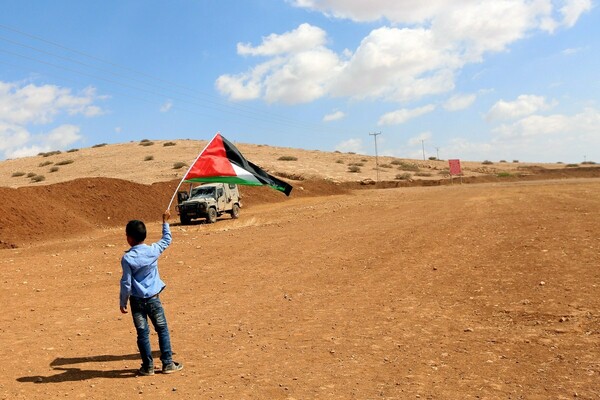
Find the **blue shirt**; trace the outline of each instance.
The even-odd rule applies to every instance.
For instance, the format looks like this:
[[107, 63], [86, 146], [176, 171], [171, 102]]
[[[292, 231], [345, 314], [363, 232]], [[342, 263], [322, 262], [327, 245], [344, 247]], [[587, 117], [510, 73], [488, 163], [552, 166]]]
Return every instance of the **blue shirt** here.
[[162, 236], [161, 240], [149, 246], [143, 243], [131, 247], [122, 257], [121, 264], [123, 272], [120, 284], [120, 307], [126, 307], [129, 296], [144, 298], [152, 297], [162, 291], [166, 285], [160, 278], [157, 261], [162, 252], [169, 246], [172, 240], [170, 229], [168, 223], [163, 223]]

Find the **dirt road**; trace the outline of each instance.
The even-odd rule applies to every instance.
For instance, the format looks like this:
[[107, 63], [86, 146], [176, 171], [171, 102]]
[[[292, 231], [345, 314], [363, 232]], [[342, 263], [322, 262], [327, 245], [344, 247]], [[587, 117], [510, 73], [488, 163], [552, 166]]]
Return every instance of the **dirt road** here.
[[[600, 179], [572, 180], [355, 191], [349, 194], [299, 198], [242, 209], [240, 220], [223, 219], [213, 225], [172, 226], [174, 241], [161, 260], [160, 270], [167, 287], [162, 297], [171, 329], [175, 359], [186, 364], [181, 374], [135, 377], [139, 364], [131, 316], [121, 316], [118, 307], [119, 260], [126, 247], [123, 228], [88, 228], [90, 232], [0, 251], [0, 298], [4, 309], [0, 316], [0, 399], [86, 398], [251, 399], [591, 399], [600, 397], [600, 275], [598, 251], [600, 247]], [[153, 221], [149, 241], [158, 239], [159, 225]]]

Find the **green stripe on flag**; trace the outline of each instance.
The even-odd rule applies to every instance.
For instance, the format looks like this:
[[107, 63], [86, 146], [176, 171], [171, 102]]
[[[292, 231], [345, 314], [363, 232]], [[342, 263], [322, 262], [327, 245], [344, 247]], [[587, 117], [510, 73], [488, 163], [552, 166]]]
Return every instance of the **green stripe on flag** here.
[[230, 176], [232, 177], [203, 177], [188, 179], [184, 182], [195, 182], [218, 183], [225, 183], [245, 185], [252, 186], [263, 186], [263, 184], [257, 181], [251, 181], [236, 177]]

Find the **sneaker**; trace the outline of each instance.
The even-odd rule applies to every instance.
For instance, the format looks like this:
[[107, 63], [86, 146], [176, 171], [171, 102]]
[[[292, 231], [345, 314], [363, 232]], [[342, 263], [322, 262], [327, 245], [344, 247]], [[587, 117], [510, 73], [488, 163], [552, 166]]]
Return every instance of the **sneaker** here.
[[172, 363], [167, 365], [163, 366], [162, 372], [166, 374], [168, 374], [179, 371], [182, 369], [183, 369], [183, 365], [181, 363], [173, 362]]
[[138, 372], [140, 374], [138, 375], [146, 376], [150, 376], [154, 375], [154, 368], [153, 366], [147, 367], [145, 367], [142, 365]]

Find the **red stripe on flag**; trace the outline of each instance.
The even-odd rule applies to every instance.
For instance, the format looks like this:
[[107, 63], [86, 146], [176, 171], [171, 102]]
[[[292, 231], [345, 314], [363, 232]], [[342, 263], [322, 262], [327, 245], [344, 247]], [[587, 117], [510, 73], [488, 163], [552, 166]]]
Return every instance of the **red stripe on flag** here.
[[217, 134], [201, 155], [190, 169], [184, 179], [186, 180], [200, 177], [223, 176], [237, 176], [227, 156], [220, 134]]

